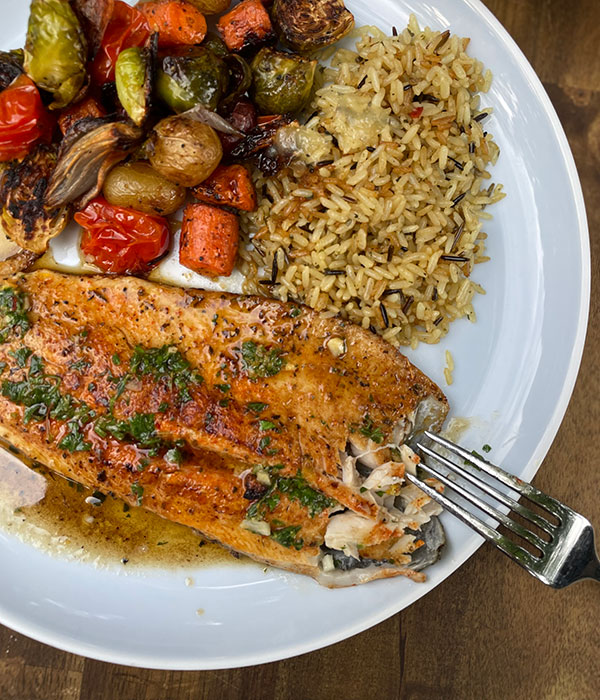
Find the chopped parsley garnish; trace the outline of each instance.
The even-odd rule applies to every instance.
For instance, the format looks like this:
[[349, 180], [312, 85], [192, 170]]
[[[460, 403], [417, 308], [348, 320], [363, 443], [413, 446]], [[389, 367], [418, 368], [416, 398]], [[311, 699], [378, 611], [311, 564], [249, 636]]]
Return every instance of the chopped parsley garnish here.
[[277, 348], [268, 349], [264, 346], [251, 341], [246, 341], [242, 343], [242, 357], [244, 368], [251, 378], [261, 378], [273, 376], [280, 372], [284, 365], [284, 361], [281, 355], [281, 350]]
[[231, 387], [230, 385], [225, 383], [226, 384], [216, 384], [215, 387], [219, 389], [221, 392], [225, 393], [229, 391]]
[[69, 365], [69, 370], [79, 371], [83, 371], [90, 367], [91, 363], [85, 359], [81, 359], [74, 362]]
[[268, 407], [268, 403], [256, 402], [251, 402], [247, 404], [247, 406], [248, 410], [253, 412], [255, 413], [259, 413], [261, 412]]
[[160, 446], [162, 442], [156, 431], [154, 414], [144, 413], [139, 413], [128, 419], [122, 420], [118, 419], [111, 415], [107, 414], [98, 418], [94, 426], [95, 431], [102, 439], [110, 435], [120, 441], [133, 442], [142, 447], [146, 447], [151, 448]]
[[64, 437], [59, 441], [58, 446], [61, 449], [68, 450], [69, 452], [86, 451], [91, 450], [91, 443], [85, 440], [81, 424], [76, 420], [70, 420], [67, 424], [68, 430]]
[[121, 364], [121, 360], [118, 354], [114, 353], [112, 357], [112, 361], [115, 365], [119, 366]]
[[262, 518], [267, 511], [272, 512], [279, 503], [282, 494], [286, 495], [289, 500], [297, 502], [308, 510], [310, 517], [320, 514], [324, 510], [334, 506], [336, 501], [313, 489], [302, 476], [298, 475], [294, 477], [280, 477], [272, 472], [283, 468], [283, 464], [274, 466], [266, 468], [272, 480], [272, 485], [264, 496], [250, 506], [247, 513], [249, 519]]
[[265, 431], [269, 430], [276, 429], [276, 424], [271, 421], [267, 420], [260, 420], [259, 423], [259, 428], [261, 431]]
[[290, 314], [289, 315], [294, 318], [300, 315], [301, 313], [301, 309], [297, 307], [294, 307], [290, 312]]
[[137, 505], [141, 507], [143, 500], [144, 488], [138, 482], [134, 482], [131, 486], [131, 491], [133, 495], [137, 497]]
[[301, 525], [291, 526], [280, 527], [276, 529], [272, 529], [270, 538], [287, 548], [293, 547], [297, 550], [300, 550], [303, 546], [304, 542], [302, 538], [298, 538], [296, 537], [301, 529]]
[[32, 350], [29, 348], [24, 346], [14, 351], [9, 352], [9, 356], [10, 355], [15, 358], [18, 367], [23, 369], [26, 365], [28, 359], [32, 353]]
[[145, 348], [138, 345], [135, 349], [130, 365], [130, 370], [135, 376], [140, 377], [146, 375], [150, 375], [156, 379], [164, 381], [171, 387], [175, 387], [179, 393], [179, 397], [182, 402], [187, 402], [191, 400], [189, 385], [202, 383], [203, 379], [197, 371], [193, 369], [187, 359], [172, 345], [165, 345], [159, 348]]
[[265, 449], [270, 444], [271, 440], [272, 439], [268, 436], [264, 436], [259, 442], [259, 448], [261, 451]]
[[380, 427], [375, 426], [372, 420], [368, 414], [367, 414], [363, 420], [363, 424], [360, 428], [360, 433], [374, 442], [380, 444], [383, 440], [383, 433]]
[[483, 452], [488, 453], [492, 450], [492, 447], [488, 444], [484, 444], [482, 447]]
[[28, 304], [28, 297], [21, 291], [12, 287], [0, 288], [0, 343], [6, 342], [9, 336], [14, 332], [18, 337], [22, 337], [30, 328], [30, 323], [26, 311]]
[[170, 463], [178, 465], [182, 465], [181, 464], [183, 460], [183, 455], [181, 451], [178, 447], [174, 447], [170, 449], [165, 453], [165, 460]]
[[222, 399], [219, 401], [219, 405], [226, 408], [229, 404], [230, 403], [230, 399]]

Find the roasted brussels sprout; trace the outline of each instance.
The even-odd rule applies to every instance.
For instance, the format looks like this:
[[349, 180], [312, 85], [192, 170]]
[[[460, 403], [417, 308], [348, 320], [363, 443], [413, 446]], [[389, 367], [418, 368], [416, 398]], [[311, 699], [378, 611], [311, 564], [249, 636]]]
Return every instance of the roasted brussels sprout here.
[[115, 166], [108, 174], [103, 184], [103, 194], [106, 200], [112, 205], [131, 208], [148, 214], [165, 216], [173, 213], [183, 206], [186, 196], [186, 189], [163, 177], [148, 162], [132, 162]]
[[252, 96], [255, 103], [263, 114], [280, 114], [297, 112], [303, 108], [310, 97], [317, 61], [306, 59], [297, 55], [281, 52], [265, 46], [258, 53], [253, 60], [251, 66], [253, 79]]
[[229, 7], [231, 3], [231, 0], [186, 0], [193, 5], [201, 12], [206, 15], [212, 15], [219, 14], [226, 11]]
[[343, 0], [274, 0], [272, 15], [275, 26], [281, 40], [291, 48], [298, 51], [309, 51], [325, 47], [337, 41], [350, 32], [354, 24], [354, 17], [345, 7]]
[[159, 64], [156, 86], [158, 96], [176, 113], [180, 113], [189, 109], [199, 103], [210, 109], [215, 110], [227, 90], [228, 82], [228, 70], [224, 61], [207, 49], [199, 47], [188, 47], [170, 52], [168, 56], [163, 57]]
[[39, 87], [51, 93], [54, 99], [49, 109], [58, 109], [66, 106], [76, 98], [84, 86], [86, 75], [87, 43], [77, 17], [71, 8], [68, 0], [32, 0], [24, 56], [25, 71]]
[[123, 159], [136, 148], [141, 141], [143, 132], [136, 127], [122, 122], [111, 123], [104, 119], [85, 118], [77, 121], [66, 134], [61, 145], [57, 164], [49, 184], [46, 196], [46, 206], [53, 207], [68, 203], [76, 203], [78, 208], [82, 207], [100, 191], [107, 173], [116, 163]]
[[184, 115], [175, 115], [161, 120], [155, 127], [151, 137], [149, 149], [149, 159], [152, 166], [163, 176], [184, 187], [193, 187], [208, 177], [218, 165], [222, 157], [221, 143], [215, 131], [209, 126]]
[[229, 70], [229, 90], [227, 96], [219, 103], [219, 112], [226, 113], [237, 103], [241, 96], [245, 94], [250, 87], [252, 82], [252, 72], [249, 65], [242, 57], [237, 54], [230, 54], [225, 58], [225, 62]]
[[131, 47], [124, 50], [118, 55], [115, 67], [115, 81], [117, 94], [120, 102], [130, 118], [137, 126], [141, 126], [149, 115], [154, 74], [154, 67], [159, 34], [155, 33], [151, 37], [148, 48]]
[[40, 255], [47, 249], [48, 241], [62, 231], [67, 224], [69, 213], [67, 207], [46, 207], [44, 201], [47, 183], [56, 167], [57, 159], [57, 147], [41, 144], [21, 162], [14, 161], [3, 171], [0, 188], [1, 226], [7, 237], [23, 249]]
[[224, 58], [229, 55], [229, 51], [223, 40], [216, 34], [212, 32], [208, 32], [201, 45], [205, 49], [209, 50], [211, 53], [220, 58]]
[[9, 86], [14, 80], [15, 78], [23, 72], [23, 54], [22, 49], [8, 52], [0, 51], [0, 90], [2, 90]]

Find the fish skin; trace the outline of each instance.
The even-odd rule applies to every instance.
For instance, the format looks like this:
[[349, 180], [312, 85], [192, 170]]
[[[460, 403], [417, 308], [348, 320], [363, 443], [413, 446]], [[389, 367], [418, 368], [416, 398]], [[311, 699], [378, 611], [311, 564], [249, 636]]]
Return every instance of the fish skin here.
[[[101, 413], [105, 411], [115, 385], [107, 377], [124, 375], [135, 346], [156, 347], [174, 344], [205, 380], [189, 387], [192, 400], [179, 406], [174, 388], [144, 376], [114, 404], [115, 414], [124, 419], [141, 412], [156, 413], [156, 428], [162, 438], [184, 440], [193, 450], [179, 468], [155, 457], [143, 472], [136, 471], [137, 448], [109, 439], [101, 440], [89, 426], [85, 436], [93, 445], [91, 452], [65, 453], [45, 437], [50, 433], [60, 434], [64, 427], [51, 420], [24, 425], [19, 418], [24, 410], [0, 396], [0, 434], [25, 453], [62, 474], [101, 491], [110, 491], [134, 506], [137, 501], [130, 487], [136, 482], [144, 487], [143, 506], [169, 519], [192, 526], [229, 547], [261, 561], [319, 578], [317, 560], [331, 508], [312, 518], [297, 504], [283, 499], [270, 518], [301, 525], [305, 544], [300, 551], [290, 550], [271, 539], [239, 528], [248, 506], [240, 476], [249, 466], [282, 464], [281, 476], [302, 475], [310, 485], [345, 507], [371, 518], [381, 517], [376, 503], [341, 482], [340, 456], [349, 442], [365, 449], [390, 443], [395, 426], [413, 413], [422, 401], [431, 400], [438, 408], [430, 427], [438, 427], [447, 412], [447, 402], [441, 390], [394, 348], [376, 336], [340, 319], [326, 319], [308, 308], [267, 299], [162, 286], [136, 278], [77, 277], [41, 270], [12, 279], [30, 298], [32, 326], [23, 341], [59, 375], [66, 390]], [[239, 350], [244, 340], [279, 349], [285, 365], [274, 377], [250, 378]], [[348, 351], [341, 357], [334, 357], [325, 346], [330, 337], [343, 337]], [[381, 443], [374, 443], [360, 432], [366, 416], [380, 431]], [[406, 569], [381, 566], [370, 578], [415, 574]], [[13, 362], [7, 354], [24, 343], [13, 341], [0, 346], [3, 361]], [[249, 401], [269, 404], [259, 416], [247, 408]], [[261, 430], [260, 420], [275, 422], [276, 430]], [[74, 372], [69, 366], [82, 359], [90, 365]], [[166, 413], [158, 413], [159, 405], [169, 403]], [[230, 388], [225, 392], [216, 385], [227, 383]], [[270, 437], [267, 449], [262, 439]], [[224, 395], [230, 402], [222, 407]], [[80, 332], [89, 331], [84, 341]]]

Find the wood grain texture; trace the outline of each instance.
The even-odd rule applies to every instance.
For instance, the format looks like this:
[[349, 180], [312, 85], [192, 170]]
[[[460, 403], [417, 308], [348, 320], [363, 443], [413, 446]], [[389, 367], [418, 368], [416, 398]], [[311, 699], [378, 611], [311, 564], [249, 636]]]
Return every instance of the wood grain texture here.
[[[279, 700], [363, 700], [367, 698], [413, 700], [505, 700], [590, 700], [600, 695], [600, 588], [590, 581], [560, 592], [545, 588], [486, 545], [467, 564], [426, 597], [402, 613], [350, 640], [298, 658], [253, 668], [213, 672], [163, 672], [139, 670], [92, 661], [58, 651], [0, 627], [0, 699], [7, 700], [253, 700], [258, 697]], [[600, 527], [599, 464], [596, 440], [600, 417], [600, 97], [600, 2], [593, 0], [486, 0], [487, 5], [510, 31], [542, 79], [565, 127], [582, 179], [590, 226], [593, 273], [590, 324], [579, 380], [559, 434], [534, 483], [584, 513]]]

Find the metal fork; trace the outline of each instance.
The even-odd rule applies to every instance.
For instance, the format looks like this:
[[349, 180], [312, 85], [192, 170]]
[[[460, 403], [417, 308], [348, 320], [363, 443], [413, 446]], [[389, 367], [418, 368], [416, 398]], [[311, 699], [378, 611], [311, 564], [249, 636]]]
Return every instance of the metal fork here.
[[[588, 578], [600, 581], [600, 563], [594, 547], [594, 533], [591, 523], [584, 517], [555, 499], [548, 496], [536, 488], [456, 444], [429, 431], [424, 431], [413, 444], [422, 454], [445, 466], [451, 474], [459, 476], [484, 493], [537, 526], [549, 536], [547, 541], [521, 525], [473, 493], [448, 475], [422, 461], [419, 465], [423, 470], [536, 548], [540, 554], [533, 554], [509, 537], [498, 532], [468, 510], [416, 476], [407, 472], [405, 476], [412, 483], [486, 539], [492, 542], [503, 552], [542, 582], [555, 588], [563, 588], [577, 581]], [[550, 513], [559, 523], [554, 524], [480, 478], [473, 473], [432, 449], [422, 440], [424, 436], [456, 457], [460, 458]]]

